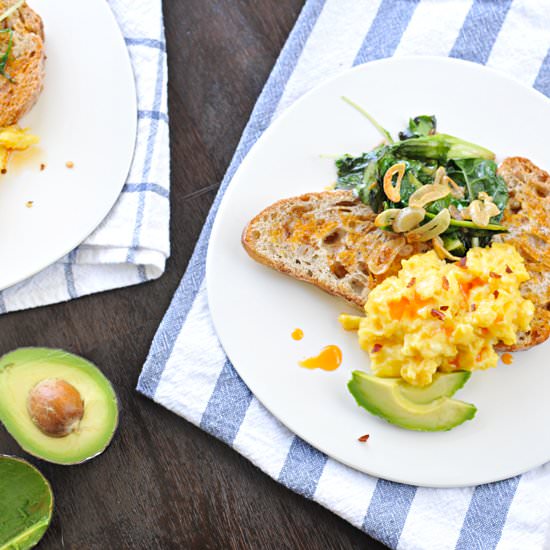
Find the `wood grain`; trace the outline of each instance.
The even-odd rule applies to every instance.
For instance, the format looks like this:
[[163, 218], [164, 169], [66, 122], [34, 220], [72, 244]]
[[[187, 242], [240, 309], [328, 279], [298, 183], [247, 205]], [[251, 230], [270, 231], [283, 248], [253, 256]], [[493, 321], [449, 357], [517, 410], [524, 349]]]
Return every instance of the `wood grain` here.
[[[55, 519], [39, 548], [47, 549], [252, 548], [332, 549], [385, 548], [330, 512], [280, 486], [227, 446], [137, 393], [134, 388], [151, 341], [186, 266], [211, 203], [257, 97], [302, 6], [302, 0], [164, 0], [169, 68], [169, 99], [172, 162], [171, 203], [172, 254], [165, 275], [155, 282], [83, 298], [69, 303], [0, 316], [0, 352], [27, 345], [61, 347], [83, 355], [99, 365], [115, 385], [122, 407], [119, 432], [104, 455], [77, 467], [59, 467], [31, 458], [51, 481], [56, 497]], [[0, 451], [26, 457], [1, 427]]]

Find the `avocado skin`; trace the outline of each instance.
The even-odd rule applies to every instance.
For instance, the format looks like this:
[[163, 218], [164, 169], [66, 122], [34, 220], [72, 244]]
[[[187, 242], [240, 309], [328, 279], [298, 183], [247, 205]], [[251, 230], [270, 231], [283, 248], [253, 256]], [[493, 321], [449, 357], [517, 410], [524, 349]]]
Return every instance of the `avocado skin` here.
[[451, 397], [460, 389], [464, 386], [471, 376], [471, 372], [467, 371], [458, 371], [450, 373], [435, 373], [431, 384], [422, 388], [413, 386], [403, 381], [399, 381], [399, 387], [403, 397], [415, 403], [422, 404], [429, 403], [440, 397]]
[[[0, 421], [22, 449], [31, 455], [51, 463], [63, 465], [73, 465], [85, 462], [101, 454], [109, 445], [118, 427], [119, 417], [119, 404], [117, 395], [112, 385], [99, 368], [85, 358], [60, 349], [33, 347], [22, 347], [9, 352], [0, 357]], [[9, 371], [16, 371], [19, 365], [35, 364], [38, 372], [42, 371], [44, 365], [53, 364], [71, 368], [95, 382], [109, 412], [107, 424], [102, 425], [98, 435], [97, 442], [90, 444], [84, 441], [86, 450], [80, 444], [74, 452], [52, 452], [66, 437], [56, 438], [50, 438], [49, 448], [37, 447], [31, 431], [37, 429], [33, 426], [28, 430], [21, 430], [15, 418], [29, 415], [26, 410], [14, 410], [13, 405], [2, 391], [4, 382], [1, 378]], [[86, 396], [82, 395], [84, 399], [86, 407]], [[43, 376], [36, 379], [46, 378], [49, 376]], [[56, 374], [55, 377], [63, 377]]]
[[37, 468], [21, 458], [0, 454], [0, 493], [4, 498], [0, 500], [0, 550], [25, 550], [34, 546], [38, 543], [50, 525], [53, 511], [54, 501], [52, 490], [48, 481]]
[[359, 406], [365, 409], [372, 414], [384, 419], [390, 423], [406, 429], [418, 431], [447, 431], [474, 417], [477, 411], [474, 405], [446, 397], [440, 397], [429, 403], [415, 403], [405, 398], [399, 390], [400, 378], [381, 378], [359, 371], [353, 371], [352, 378], [348, 384], [348, 388]]

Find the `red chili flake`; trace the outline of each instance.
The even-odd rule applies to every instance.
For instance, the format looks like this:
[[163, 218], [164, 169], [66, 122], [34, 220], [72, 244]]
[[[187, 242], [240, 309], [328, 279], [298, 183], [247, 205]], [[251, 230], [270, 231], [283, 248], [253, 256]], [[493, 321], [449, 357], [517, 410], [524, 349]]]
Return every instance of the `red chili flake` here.
[[444, 320], [445, 318], [445, 314], [440, 311], [436, 309], [431, 309], [431, 315], [441, 320]]
[[466, 263], [467, 259], [466, 257], [462, 257], [458, 263], [457, 265], [462, 268], [467, 268], [467, 267]]
[[440, 309], [442, 311], [447, 311], [449, 308], [449, 306], [445, 305], [443, 306], [441, 306]]
[[383, 346], [381, 344], [377, 343], [375, 343], [371, 351], [372, 353], [376, 353], [380, 351], [381, 350]]
[[407, 287], [408, 288], [409, 288], [415, 285], [416, 281], [416, 278], [414, 277], [408, 282]]
[[365, 435], [359, 437], [358, 440], [359, 441], [361, 442], [365, 442], [369, 439], [370, 435], [369, 434], [365, 434]]
[[496, 289], [493, 293], [493, 294], [495, 298], [496, 299], [497, 299], [499, 295], [499, 291], [497, 290]]
[[449, 288], [449, 282], [445, 275], [444, 277], [443, 275], [442, 280], [442, 286], [444, 290], [448, 290]]
[[505, 269], [506, 273], [510, 274], [514, 272], [512, 270], [507, 264]]
[[499, 274], [492, 271], [489, 273], [490, 277], [498, 279], [502, 278], [503, 277]]
[[473, 313], [477, 308], [476, 304], [474, 303], [472, 303], [471, 306], [471, 308], [470, 308]]

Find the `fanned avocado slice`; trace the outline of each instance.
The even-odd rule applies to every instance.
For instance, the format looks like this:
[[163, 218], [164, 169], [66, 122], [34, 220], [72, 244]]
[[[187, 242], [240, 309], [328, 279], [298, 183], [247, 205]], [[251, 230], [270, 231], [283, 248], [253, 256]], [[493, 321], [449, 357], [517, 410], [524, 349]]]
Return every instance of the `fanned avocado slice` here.
[[429, 403], [415, 403], [404, 397], [400, 387], [401, 378], [381, 378], [359, 371], [353, 371], [352, 379], [348, 384], [349, 390], [354, 397], [358, 405], [364, 408], [371, 413], [382, 418], [391, 423], [406, 429], [422, 431], [444, 431], [449, 430], [474, 417], [477, 409], [474, 405], [445, 397], [440, 397]]
[[23, 449], [36, 457], [59, 464], [78, 464], [101, 453], [111, 441], [118, 423], [118, 401], [112, 385], [95, 365], [83, 358], [62, 350], [43, 348], [21, 348], [0, 357], [0, 421]]
[[51, 521], [53, 506], [53, 495], [49, 483], [37, 469], [24, 460], [10, 456], [0, 455], [0, 550], [25, 550], [37, 544], [47, 529]]
[[415, 387], [401, 380], [399, 382], [399, 386], [402, 396], [415, 403], [422, 404], [429, 403], [441, 397], [452, 397], [458, 390], [462, 388], [471, 376], [471, 372], [463, 371], [459, 371], [451, 373], [435, 373], [431, 384], [424, 387]]

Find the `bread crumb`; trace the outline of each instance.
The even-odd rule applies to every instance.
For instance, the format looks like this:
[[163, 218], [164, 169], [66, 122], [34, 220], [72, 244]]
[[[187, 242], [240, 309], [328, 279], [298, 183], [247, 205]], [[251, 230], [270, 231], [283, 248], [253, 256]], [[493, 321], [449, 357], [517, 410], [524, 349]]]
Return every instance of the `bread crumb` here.
[[30, 201], [30, 200], [26, 202], [25, 205], [28, 208], [32, 208], [34, 203], [34, 201]]
[[46, 167], [46, 164], [45, 163], [41, 163], [40, 166], [40, 171], [44, 171]]
[[66, 167], [70, 169], [72, 169], [74, 167], [74, 163], [71, 161], [67, 161], [66, 163]]
[[0, 172], [3, 175], [7, 173], [7, 169], [6, 168], [2, 168]]

